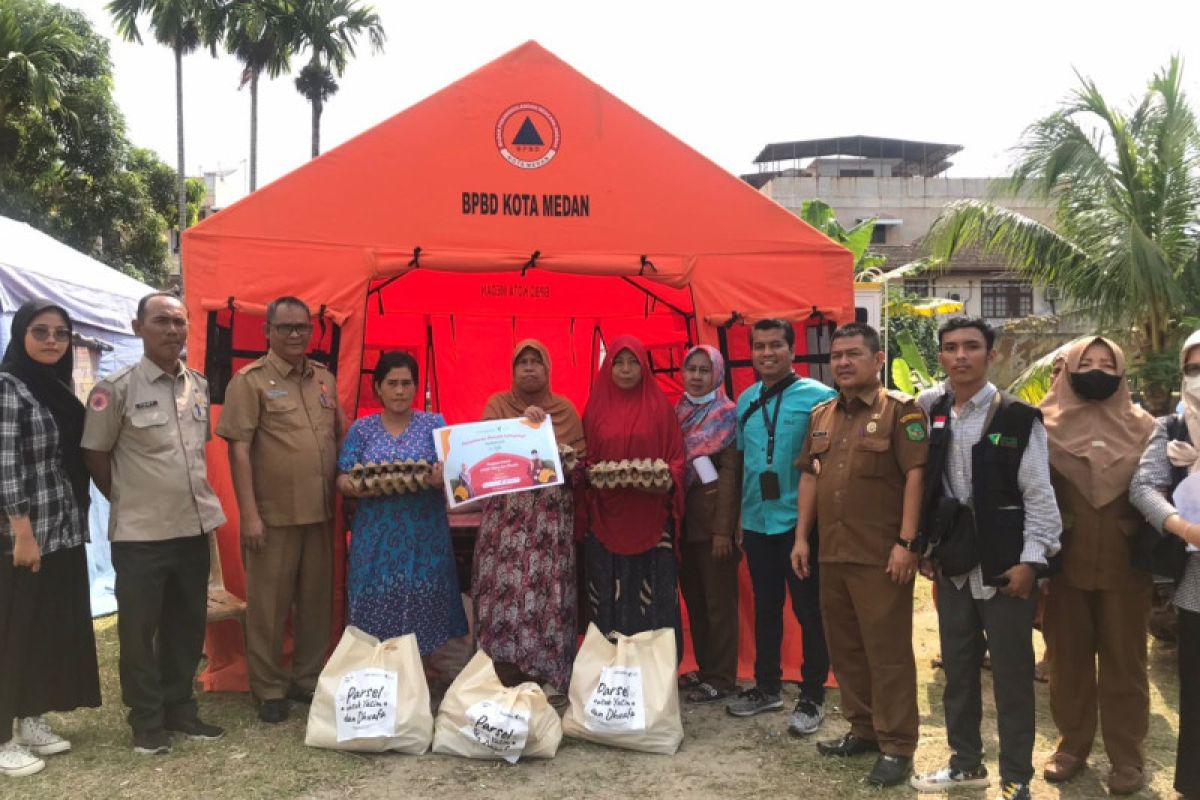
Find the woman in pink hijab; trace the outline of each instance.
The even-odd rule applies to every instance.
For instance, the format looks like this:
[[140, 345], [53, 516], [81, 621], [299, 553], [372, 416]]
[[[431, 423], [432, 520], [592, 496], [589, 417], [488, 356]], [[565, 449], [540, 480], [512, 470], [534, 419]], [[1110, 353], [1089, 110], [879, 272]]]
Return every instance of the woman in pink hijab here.
[[691, 702], [714, 702], [731, 694], [736, 687], [738, 632], [738, 574], [739, 552], [733, 543], [739, 517], [739, 454], [736, 448], [736, 406], [724, 392], [724, 360], [717, 349], [703, 344], [689, 350], [684, 361], [684, 394], [674, 408], [683, 433], [685, 453], [685, 507], [680, 544], [680, 585], [688, 611], [691, 636], [699, 670], [684, 677], [683, 684], [691, 686], [686, 698]]

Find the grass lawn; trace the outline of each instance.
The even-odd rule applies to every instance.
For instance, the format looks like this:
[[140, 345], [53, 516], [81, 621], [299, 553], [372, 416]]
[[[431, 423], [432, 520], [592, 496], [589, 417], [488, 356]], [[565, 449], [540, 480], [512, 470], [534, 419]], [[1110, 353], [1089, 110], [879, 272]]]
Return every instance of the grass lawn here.
[[[747, 720], [730, 719], [720, 707], [684, 706], [685, 743], [674, 758], [620, 751], [566, 739], [555, 760], [508, 765], [438, 756], [364, 756], [305, 748], [303, 707], [293, 706], [293, 719], [277, 727], [257, 722], [247, 695], [214, 694], [201, 696], [202, 717], [228, 728], [228, 736], [216, 743], [178, 742], [168, 757], [149, 757], [133, 754], [119, 694], [115, 617], [96, 621], [104, 701], [103, 708], [50, 716], [56, 728], [73, 741], [73, 752], [49, 758], [47, 769], [37, 776], [0, 782], [0, 798], [321, 798], [434, 798], [485, 797], [491, 800], [588, 797], [695, 798], [767, 797], [878, 798], [881, 792], [861, 783], [872, 759], [832, 760], [818, 757], [810, 741], [786, 736], [786, 714], [767, 714]], [[1171, 787], [1178, 722], [1174, 651], [1151, 645], [1151, 728], [1146, 747], [1151, 786], [1138, 796], [1175, 798]], [[941, 711], [941, 674], [928, 666], [937, 649], [936, 615], [930, 606], [927, 581], [920, 581], [914, 630], [922, 727], [916, 767], [922, 771], [942, 765], [948, 755]], [[1099, 738], [1088, 771], [1061, 790], [1036, 779], [1034, 797], [1103, 798], [1107, 764]], [[1049, 715], [1047, 687], [1039, 685], [1037, 763], [1053, 749], [1056, 733]], [[984, 737], [990, 771], [995, 775], [997, 746], [989, 679], [985, 678]], [[821, 735], [838, 735], [847, 727], [836, 710], [837, 692], [829, 694], [829, 715]], [[906, 787], [885, 790], [892, 797], [915, 795]], [[993, 793], [965, 793], [961, 797], [994, 797]]]

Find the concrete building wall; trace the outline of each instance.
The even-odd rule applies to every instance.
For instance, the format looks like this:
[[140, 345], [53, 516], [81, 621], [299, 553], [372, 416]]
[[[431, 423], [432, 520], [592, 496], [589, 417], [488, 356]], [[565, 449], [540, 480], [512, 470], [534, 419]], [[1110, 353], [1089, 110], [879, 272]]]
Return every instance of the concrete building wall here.
[[[799, 177], [779, 176], [767, 182], [760, 191], [797, 214], [804, 200], [820, 199], [834, 208], [841, 223], [849, 228], [862, 219], [872, 217], [900, 221], [887, 227], [885, 243], [889, 245], [913, 245], [924, 235], [945, 205], [959, 199], [989, 199], [993, 179], [985, 178]], [[1005, 206], [1045, 223], [1052, 222], [1053, 210], [1040, 201], [1020, 197], [1003, 201]]]

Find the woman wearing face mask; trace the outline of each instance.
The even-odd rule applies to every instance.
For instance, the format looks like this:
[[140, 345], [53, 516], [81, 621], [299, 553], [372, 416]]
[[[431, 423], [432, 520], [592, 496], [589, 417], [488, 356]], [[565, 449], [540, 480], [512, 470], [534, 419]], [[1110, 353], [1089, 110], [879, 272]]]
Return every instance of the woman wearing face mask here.
[[[1190, 474], [1200, 471], [1200, 459], [1195, 445], [1200, 442], [1200, 330], [1188, 337], [1181, 349], [1183, 415], [1173, 414], [1159, 419], [1130, 485], [1130, 499], [1149, 523], [1164, 534], [1176, 536], [1194, 548], [1200, 548], [1200, 523], [1186, 520], [1179, 514], [1171, 499], [1175, 487]], [[1174, 787], [1186, 800], [1200, 800], [1200, 645], [1200, 552], [1191, 550], [1182, 578], [1177, 585], [1174, 601], [1178, 610], [1179, 636], [1178, 658], [1180, 691], [1179, 710], [1179, 729]]]
[[101, 705], [85, 551], [89, 482], [80, 451], [85, 409], [72, 390], [71, 322], [65, 310], [47, 300], [33, 300], [22, 305], [12, 319], [12, 336], [0, 366], [0, 776], [21, 777], [44, 769], [42, 757], [70, 750], [70, 742], [51, 731], [42, 713]]
[[1062, 572], [1050, 580], [1043, 625], [1047, 646], [1054, 654], [1050, 670], [1051, 710], [1060, 735], [1056, 751], [1045, 764], [1044, 779], [1055, 783], [1069, 781], [1085, 767], [1099, 720], [1111, 768], [1107, 781], [1112, 794], [1130, 794], [1145, 786], [1142, 744], [1149, 722], [1146, 636], [1151, 599], [1151, 575], [1131, 567], [1131, 543], [1141, 524], [1140, 514], [1129, 502], [1128, 485], [1155, 424], [1150, 414], [1133, 405], [1125, 378], [1125, 357], [1119, 345], [1098, 336], [1073, 343], [1065, 353], [1064, 366], [1041, 405], [1049, 442], [1052, 480], [1063, 520]]
[[681, 539], [680, 587], [687, 605], [693, 644], [699, 669], [695, 684], [686, 698], [691, 702], [713, 702], [728, 696], [736, 687], [738, 632], [738, 552], [733, 543], [739, 512], [740, 455], [736, 449], [736, 405], [726, 396], [723, 388], [724, 360], [716, 348], [702, 344], [691, 349], [684, 358], [684, 395], [676, 404], [676, 414], [683, 432], [687, 467], [685, 475], [685, 509]]

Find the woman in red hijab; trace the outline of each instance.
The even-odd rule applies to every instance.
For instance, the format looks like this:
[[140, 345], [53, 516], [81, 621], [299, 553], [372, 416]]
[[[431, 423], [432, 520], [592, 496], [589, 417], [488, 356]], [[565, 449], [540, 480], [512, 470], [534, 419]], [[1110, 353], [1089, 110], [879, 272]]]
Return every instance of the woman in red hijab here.
[[677, 625], [678, 608], [674, 538], [682, 508], [684, 476], [684, 446], [680, 426], [671, 405], [655, 381], [644, 346], [633, 336], [621, 336], [613, 341], [592, 390], [583, 418], [590, 462], [630, 459], [664, 459], [670, 466], [672, 482], [669, 490], [630, 488], [588, 489], [581, 514], [586, 525], [585, 569], [592, 619], [605, 635], [613, 631], [627, 635]]

